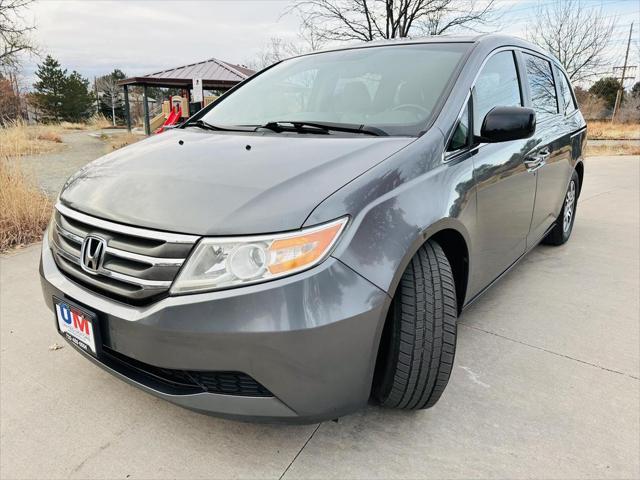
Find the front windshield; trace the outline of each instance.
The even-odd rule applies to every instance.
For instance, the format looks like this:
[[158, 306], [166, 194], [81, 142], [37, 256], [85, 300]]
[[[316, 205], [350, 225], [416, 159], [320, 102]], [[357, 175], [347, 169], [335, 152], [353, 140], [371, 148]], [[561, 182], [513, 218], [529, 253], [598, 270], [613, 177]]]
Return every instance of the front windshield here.
[[284, 61], [256, 77], [225, 97], [201, 118], [206, 122], [218, 126], [260, 126], [272, 122], [296, 121], [300, 122], [339, 123], [376, 127], [391, 135], [418, 135], [428, 122], [453, 73], [470, 44], [463, 43], [445, 43], [441, 44], [411, 44], [343, 50], [310, 55]]

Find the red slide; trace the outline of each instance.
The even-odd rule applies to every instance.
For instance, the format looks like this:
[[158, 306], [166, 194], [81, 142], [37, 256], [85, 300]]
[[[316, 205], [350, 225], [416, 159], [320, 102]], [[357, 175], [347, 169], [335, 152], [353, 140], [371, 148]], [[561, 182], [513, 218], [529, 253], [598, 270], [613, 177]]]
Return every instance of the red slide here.
[[180, 106], [173, 109], [169, 116], [162, 126], [156, 130], [156, 134], [164, 132], [164, 127], [169, 125], [173, 125], [177, 123], [181, 120], [182, 116], [182, 110]]

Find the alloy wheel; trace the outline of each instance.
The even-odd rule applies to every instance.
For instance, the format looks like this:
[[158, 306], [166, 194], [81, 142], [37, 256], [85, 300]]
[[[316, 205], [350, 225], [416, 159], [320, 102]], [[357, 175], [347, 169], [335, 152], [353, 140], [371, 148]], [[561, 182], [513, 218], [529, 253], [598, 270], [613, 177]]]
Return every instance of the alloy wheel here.
[[572, 220], [574, 212], [576, 189], [575, 181], [571, 180], [565, 199], [564, 209], [563, 226], [563, 230], [565, 233], [569, 231], [572, 224]]

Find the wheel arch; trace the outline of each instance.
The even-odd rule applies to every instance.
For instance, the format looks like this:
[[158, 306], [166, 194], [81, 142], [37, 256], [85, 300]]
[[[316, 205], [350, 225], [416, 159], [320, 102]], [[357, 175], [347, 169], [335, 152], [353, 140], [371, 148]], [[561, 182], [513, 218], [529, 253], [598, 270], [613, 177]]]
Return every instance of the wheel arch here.
[[416, 238], [410, 249], [406, 253], [395, 274], [388, 293], [393, 298], [401, 278], [409, 263], [419, 249], [429, 240], [434, 240], [441, 246], [452, 268], [455, 283], [458, 308], [458, 313], [460, 313], [465, 302], [468, 284], [470, 268], [470, 262], [469, 236], [465, 226], [456, 219], [445, 218], [424, 229]]

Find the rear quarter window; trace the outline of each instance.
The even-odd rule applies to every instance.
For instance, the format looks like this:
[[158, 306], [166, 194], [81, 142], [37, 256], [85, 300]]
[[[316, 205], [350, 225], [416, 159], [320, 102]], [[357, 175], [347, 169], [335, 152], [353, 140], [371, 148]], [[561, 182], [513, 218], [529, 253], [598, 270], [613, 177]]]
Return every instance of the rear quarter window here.
[[551, 63], [543, 58], [524, 53], [524, 56], [527, 74], [527, 78], [531, 94], [532, 107], [537, 115], [538, 121], [542, 121], [558, 113], [558, 104], [552, 70]]
[[563, 111], [564, 115], [569, 115], [578, 109], [577, 108], [570, 85], [569, 81], [565, 75], [560, 69], [556, 68], [555, 70], [561, 97], [562, 97]]

